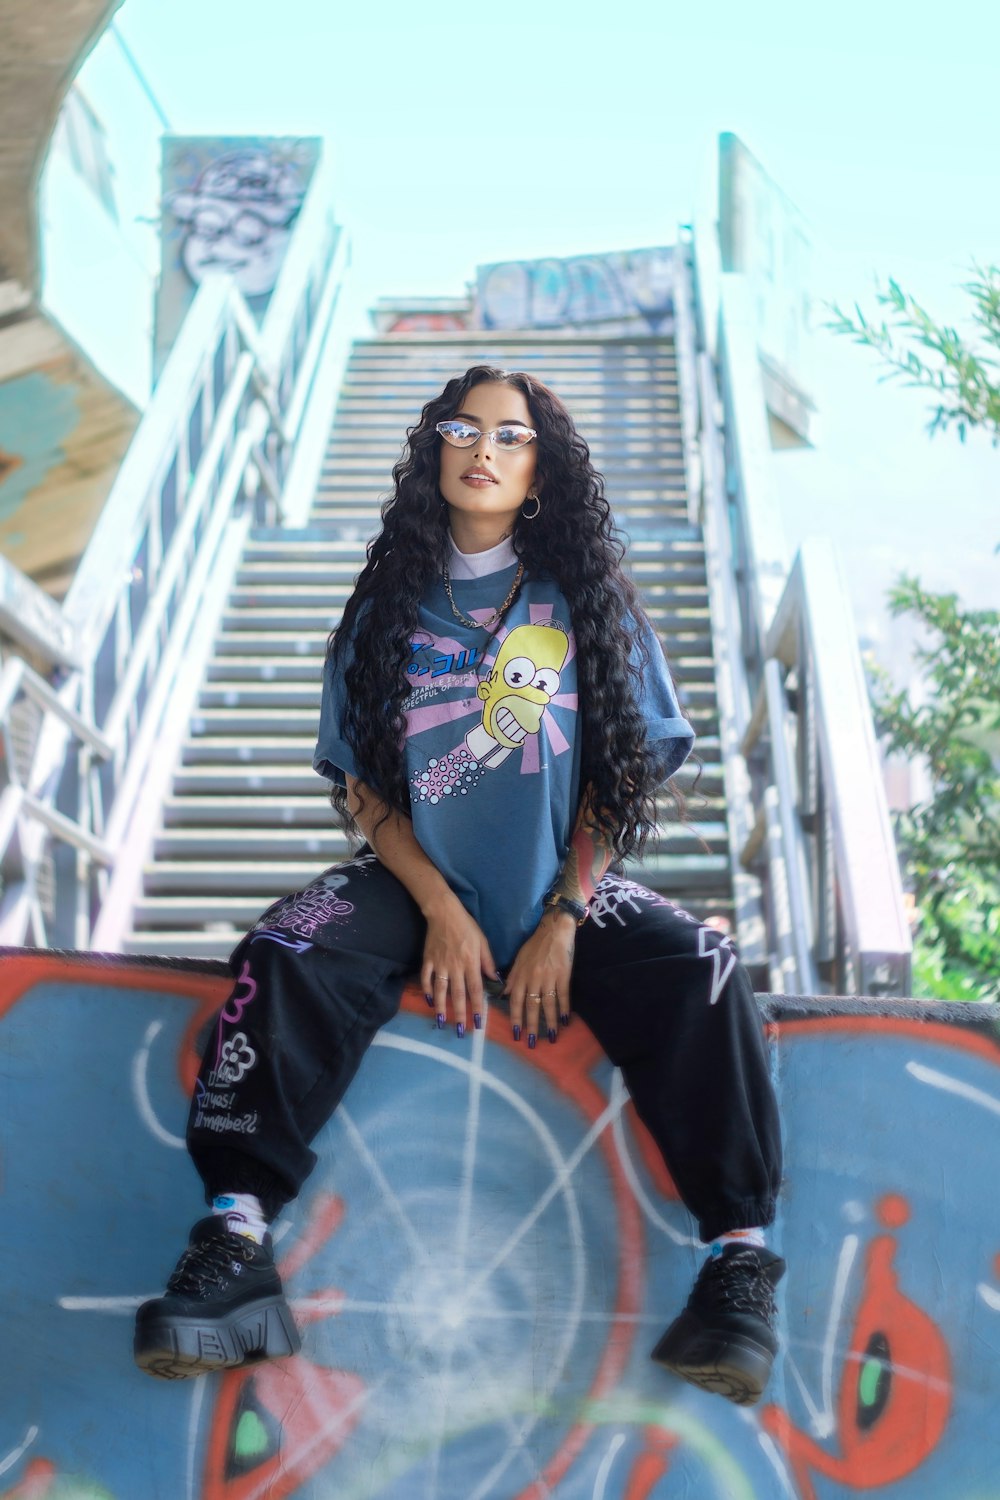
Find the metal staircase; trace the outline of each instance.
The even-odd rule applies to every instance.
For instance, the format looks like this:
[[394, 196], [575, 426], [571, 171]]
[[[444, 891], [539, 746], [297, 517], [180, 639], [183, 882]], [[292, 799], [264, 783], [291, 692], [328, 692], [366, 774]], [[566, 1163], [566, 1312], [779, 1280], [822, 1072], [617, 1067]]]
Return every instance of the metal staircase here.
[[[732, 917], [732, 895], [702, 530], [689, 517], [674, 340], [660, 337], [561, 338], [442, 334], [421, 338], [388, 336], [354, 343], [309, 521], [303, 528], [255, 528], [249, 537], [218, 632], [197, 707], [143, 877], [143, 892], [122, 945], [129, 952], [224, 957], [245, 928], [274, 897], [297, 887], [347, 852], [346, 836], [335, 828], [324, 785], [311, 769], [325, 642], [363, 564], [365, 544], [375, 530], [405, 429], [449, 377], [480, 361], [535, 373], [561, 395], [587, 441], [629, 545], [627, 560], [675, 675], [682, 704], [696, 731], [701, 778], [684, 827], [664, 802], [662, 832], [635, 875], [699, 914]], [[695, 773], [689, 762], [678, 782], [689, 789]]]

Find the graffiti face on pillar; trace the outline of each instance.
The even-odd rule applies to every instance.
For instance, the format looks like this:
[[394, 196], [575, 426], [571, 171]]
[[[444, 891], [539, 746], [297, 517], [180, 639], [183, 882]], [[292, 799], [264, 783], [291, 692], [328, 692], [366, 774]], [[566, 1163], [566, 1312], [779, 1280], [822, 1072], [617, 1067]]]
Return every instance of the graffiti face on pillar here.
[[191, 190], [176, 191], [168, 199], [169, 206], [184, 231], [181, 258], [191, 280], [198, 284], [212, 270], [232, 273], [241, 292], [248, 297], [262, 296], [272, 291], [287, 247], [291, 226], [301, 207], [304, 194], [303, 176], [293, 163], [274, 158], [264, 149], [229, 152], [210, 163]]
[[318, 139], [266, 138], [169, 138], [163, 141], [162, 186], [162, 267], [156, 305], [155, 364], [159, 372], [199, 286], [212, 273], [230, 274], [258, 317], [262, 313], [275, 286], [297, 218], [321, 154]]

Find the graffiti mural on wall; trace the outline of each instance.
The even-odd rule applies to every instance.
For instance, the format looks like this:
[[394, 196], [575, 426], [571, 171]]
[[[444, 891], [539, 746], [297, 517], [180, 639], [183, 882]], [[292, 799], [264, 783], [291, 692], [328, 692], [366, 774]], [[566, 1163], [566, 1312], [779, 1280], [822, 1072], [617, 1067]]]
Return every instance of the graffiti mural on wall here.
[[530, 261], [512, 261], [477, 268], [476, 320], [479, 327], [492, 329], [546, 327], [587, 324], [620, 325], [603, 331], [668, 333], [673, 313], [674, 251], [669, 247], [655, 247], [632, 251]]
[[2, 964], [3, 1209], [27, 1253], [11, 1258], [0, 1397], [0, 1496], [5, 1500], [256, 1500], [436, 1496], [441, 1500], [662, 1500], [681, 1494], [737, 1500], [831, 1500], [883, 1489], [896, 1500], [970, 1500], [1000, 1459], [994, 1421], [1000, 1329], [1000, 1231], [981, 1194], [995, 1162], [1000, 1124], [1000, 1052], [985, 1008], [935, 1007], [922, 1022], [884, 1005], [861, 1014], [784, 1007], [773, 1030], [788, 1146], [787, 1181], [774, 1240], [790, 1263], [779, 1297], [785, 1346], [763, 1405], [749, 1412], [675, 1381], [648, 1360], [648, 1349], [685, 1295], [700, 1255], [688, 1219], [612, 1071], [580, 1022], [540, 1057], [512, 1046], [499, 1013], [464, 1046], [435, 1028], [417, 994], [379, 1039], [337, 1115], [315, 1144], [321, 1160], [301, 1199], [277, 1221], [278, 1257], [304, 1342], [296, 1359], [164, 1386], [130, 1365], [131, 1322], [135, 1304], [158, 1289], [200, 1201], [181, 1138], [199, 1038], [229, 990], [218, 974], [121, 961], [102, 968], [45, 954]]
[[389, 333], [410, 333], [462, 331], [467, 327], [467, 320], [460, 315], [448, 313], [414, 313], [397, 316], [383, 331]]
[[227, 272], [258, 314], [263, 310], [277, 279], [291, 233], [321, 152], [319, 139], [251, 138], [165, 138], [163, 145], [162, 186], [163, 213], [161, 278], [157, 301], [156, 344], [160, 362], [173, 341], [198, 286], [209, 272]]

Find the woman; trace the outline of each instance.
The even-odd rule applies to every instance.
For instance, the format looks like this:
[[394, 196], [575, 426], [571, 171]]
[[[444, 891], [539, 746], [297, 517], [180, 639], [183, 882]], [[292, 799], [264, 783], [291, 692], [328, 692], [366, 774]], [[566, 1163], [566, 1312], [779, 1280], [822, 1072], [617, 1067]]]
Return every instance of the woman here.
[[197, 1224], [165, 1295], [139, 1309], [135, 1358], [146, 1370], [171, 1378], [293, 1352], [299, 1344], [272, 1258], [267, 1224], [297, 1192], [316, 1159], [308, 1144], [339, 1102], [376, 1031], [396, 1013], [405, 979], [416, 972], [438, 1027], [482, 1026], [487, 986], [507, 996], [513, 1037], [530, 1051], [581, 1015], [617, 1066], [710, 1250], [687, 1306], [654, 1349], [652, 1357], [692, 1381], [745, 1404], [760, 1397], [776, 1350], [773, 1291], [785, 1264], [763, 1245], [780, 1178], [779, 1128], [758, 1014], [748, 978], [726, 937], [620, 874], [620, 863], [655, 826], [655, 791], [687, 757], [694, 735], [680, 712], [663, 654], [625, 573], [602, 483], [563, 403], [532, 376], [475, 365], [425, 406], [393, 475], [396, 486], [327, 656], [315, 768], [334, 783], [334, 799], [368, 841], [361, 853], [270, 908], [232, 954], [236, 984], [207, 1049], [191, 1110], [187, 1141], [214, 1213]]

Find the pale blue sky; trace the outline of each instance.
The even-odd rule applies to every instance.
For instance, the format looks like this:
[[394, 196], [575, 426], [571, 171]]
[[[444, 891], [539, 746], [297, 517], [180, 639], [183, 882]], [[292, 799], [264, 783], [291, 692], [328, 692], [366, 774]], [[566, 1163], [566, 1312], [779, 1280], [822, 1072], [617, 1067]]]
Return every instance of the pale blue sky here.
[[[893, 276], [934, 314], [970, 333], [969, 300], [960, 288], [974, 262], [1000, 262], [1000, 178], [996, 158], [1000, 9], [994, 0], [972, 0], [952, 10], [891, 0], [844, 0], [833, 10], [780, 0], [699, 7], [646, 3], [505, 6], [384, 3], [350, 7], [318, 1], [126, 0], [117, 23], [149, 77], [176, 133], [323, 133], [333, 152], [337, 216], [349, 229], [354, 245], [353, 298], [355, 332], [370, 333], [364, 310], [378, 294], [460, 294], [477, 263], [672, 243], [677, 223], [691, 217], [705, 163], [721, 131], [733, 130], [804, 213], [816, 244], [813, 295], [876, 316], [875, 287]], [[823, 451], [776, 454], [775, 473], [791, 544], [816, 531], [835, 536], [850, 572], [860, 630], [877, 626], [885, 587], [901, 566], [917, 567], [932, 586], [958, 588], [972, 604], [1000, 602], [1000, 567], [991, 550], [1000, 538], [1000, 452], [983, 435], [926, 437], [929, 403], [921, 393], [882, 383], [874, 354], [820, 330], [815, 359]], [[455, 163], [469, 164], [467, 185], [455, 187]]]

